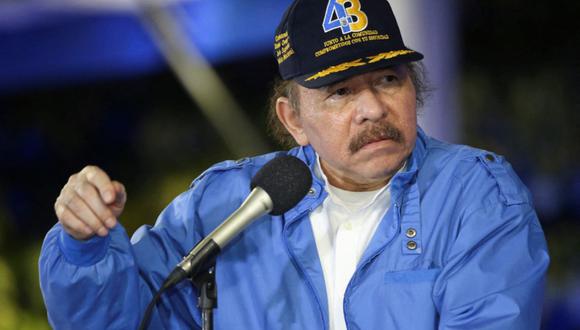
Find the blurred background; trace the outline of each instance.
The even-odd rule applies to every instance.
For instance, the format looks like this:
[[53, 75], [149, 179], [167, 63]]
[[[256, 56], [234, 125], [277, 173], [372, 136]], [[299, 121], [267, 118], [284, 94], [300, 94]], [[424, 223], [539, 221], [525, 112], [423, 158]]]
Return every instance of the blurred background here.
[[[270, 87], [277, 72], [271, 49], [274, 30], [289, 0], [174, 0], [139, 2], [128, 0], [9, 0], [0, 2], [0, 329], [49, 329], [38, 283], [37, 259], [44, 234], [56, 222], [52, 204], [70, 175], [88, 164], [98, 165], [127, 186], [129, 199], [121, 221], [130, 233], [143, 224], [152, 224], [163, 207], [210, 164], [226, 159], [234, 159], [280, 148], [266, 135], [265, 116]], [[532, 192], [552, 256], [543, 315], [543, 329], [580, 329], [580, 101], [579, 2], [560, 0], [533, 2], [497, 0], [480, 1], [472, 0], [391, 0], [407, 44], [426, 55], [425, 62], [434, 91], [422, 111], [420, 122], [428, 133], [442, 139], [492, 150], [507, 157]]]

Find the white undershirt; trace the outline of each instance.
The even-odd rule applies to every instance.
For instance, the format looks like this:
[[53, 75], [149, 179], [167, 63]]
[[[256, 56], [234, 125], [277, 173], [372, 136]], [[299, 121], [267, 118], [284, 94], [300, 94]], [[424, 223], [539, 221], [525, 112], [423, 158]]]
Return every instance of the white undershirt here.
[[329, 312], [329, 330], [346, 330], [346, 325], [343, 310], [343, 302], [345, 291], [360, 259], [376, 230], [381, 220], [386, 213], [390, 204], [390, 183], [377, 190], [361, 192], [346, 191], [330, 185], [320, 165], [320, 161], [317, 155], [315, 170], [316, 176], [326, 182], [326, 188], [328, 196], [321, 205], [311, 212], [310, 219], [319, 256], [323, 270], [326, 288]]

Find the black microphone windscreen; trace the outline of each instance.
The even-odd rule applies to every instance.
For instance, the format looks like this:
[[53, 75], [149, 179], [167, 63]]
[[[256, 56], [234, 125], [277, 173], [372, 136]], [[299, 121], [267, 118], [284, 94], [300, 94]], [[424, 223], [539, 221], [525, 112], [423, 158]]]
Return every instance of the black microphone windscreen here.
[[270, 214], [275, 215], [281, 215], [293, 207], [304, 197], [311, 187], [312, 181], [311, 173], [306, 164], [299, 159], [293, 156], [284, 155], [274, 158], [263, 166], [252, 179], [251, 188], [259, 187], [266, 191], [272, 200], [273, 204], [273, 208]]

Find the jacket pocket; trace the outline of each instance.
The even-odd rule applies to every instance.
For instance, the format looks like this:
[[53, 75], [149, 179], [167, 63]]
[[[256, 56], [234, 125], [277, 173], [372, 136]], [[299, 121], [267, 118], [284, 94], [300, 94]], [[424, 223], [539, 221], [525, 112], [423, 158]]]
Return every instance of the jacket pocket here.
[[442, 269], [435, 269], [413, 270], [405, 271], [389, 272], [384, 274], [383, 293], [383, 301], [386, 312], [386, 319], [393, 319], [394, 321], [389, 328], [402, 330], [411, 329], [436, 329], [439, 318], [439, 314], [433, 300], [433, 286]]
[[398, 283], [402, 284], [404, 283], [411, 284], [415, 283], [434, 282], [437, 277], [441, 271], [438, 267], [433, 269], [419, 270], [407, 271], [403, 271], [389, 272], [385, 274], [384, 279], [384, 283]]

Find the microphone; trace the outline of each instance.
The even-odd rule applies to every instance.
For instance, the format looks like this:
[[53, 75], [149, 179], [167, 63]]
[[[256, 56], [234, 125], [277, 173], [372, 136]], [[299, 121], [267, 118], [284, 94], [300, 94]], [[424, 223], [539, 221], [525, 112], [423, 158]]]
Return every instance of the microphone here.
[[215, 259], [221, 250], [235, 237], [256, 219], [266, 214], [281, 215], [293, 207], [305, 196], [312, 184], [311, 174], [307, 166], [296, 157], [284, 155], [274, 158], [263, 166], [252, 179], [250, 188], [252, 189], [249, 195], [238, 209], [231, 214], [228, 218], [194, 247], [183, 259], [170, 274], [162, 286], [162, 291], [174, 285], [189, 276], [194, 277], [209, 266]]

